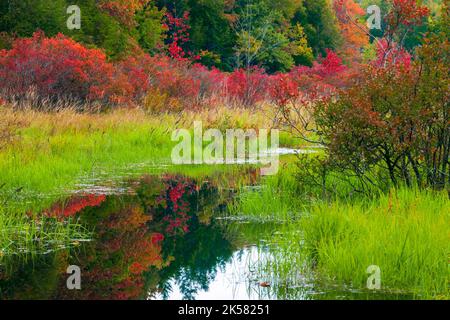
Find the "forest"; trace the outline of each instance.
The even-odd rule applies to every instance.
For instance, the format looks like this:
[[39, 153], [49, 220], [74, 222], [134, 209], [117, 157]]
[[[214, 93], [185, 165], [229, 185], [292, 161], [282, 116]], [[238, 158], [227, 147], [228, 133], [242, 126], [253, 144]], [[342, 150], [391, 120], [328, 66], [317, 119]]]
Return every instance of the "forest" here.
[[[200, 298], [308, 300], [313, 299], [449, 299], [450, 215], [450, 82], [449, 77], [450, 1], [439, 0], [0, 0], [0, 299], [193, 299]], [[65, 268], [77, 265], [87, 289], [67, 291]], [[193, 164], [173, 160], [178, 137], [192, 136], [186, 152], [192, 154]], [[237, 288], [228, 292], [223, 281], [232, 265], [239, 265]], [[235, 136], [225, 144], [222, 138], [232, 132], [243, 135], [251, 141], [235, 147]], [[271, 176], [260, 170], [270, 157], [276, 157], [277, 171]], [[201, 140], [197, 140], [197, 122], [202, 124]], [[257, 156], [251, 159], [254, 145]]]

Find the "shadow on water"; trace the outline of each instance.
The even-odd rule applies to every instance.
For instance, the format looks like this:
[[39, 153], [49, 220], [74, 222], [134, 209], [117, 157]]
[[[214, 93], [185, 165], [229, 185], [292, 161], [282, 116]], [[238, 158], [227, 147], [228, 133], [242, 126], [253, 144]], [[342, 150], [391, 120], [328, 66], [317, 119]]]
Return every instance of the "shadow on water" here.
[[[378, 298], [367, 293], [340, 292], [336, 290], [322, 292], [305, 280], [303, 284], [293, 288], [264, 277], [263, 262], [271, 256], [265, 242], [277, 231], [277, 223], [236, 221], [224, 218], [228, 202], [232, 200], [237, 185], [233, 185], [233, 178], [228, 188], [219, 187], [214, 178], [198, 180], [178, 175], [151, 175], [129, 182], [127, 192], [116, 195], [88, 194], [77, 194], [62, 203], [58, 203], [42, 213], [62, 220], [77, 216], [85, 226], [93, 231], [93, 241], [76, 243], [74, 248], [57, 251], [27, 259], [12, 257], [5, 259], [0, 267], [0, 299], [246, 299], [305, 299], [338, 298]], [[71, 290], [67, 289], [67, 268], [71, 265], [79, 266], [81, 271], [81, 290]], [[246, 185], [255, 185], [258, 179], [254, 172], [248, 172]]]

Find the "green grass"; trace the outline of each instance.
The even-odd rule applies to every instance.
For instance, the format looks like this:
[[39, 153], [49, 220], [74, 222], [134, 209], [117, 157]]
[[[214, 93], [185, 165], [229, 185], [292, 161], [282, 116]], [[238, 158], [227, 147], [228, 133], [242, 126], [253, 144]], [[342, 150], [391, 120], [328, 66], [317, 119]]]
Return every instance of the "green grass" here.
[[[205, 125], [222, 129], [233, 128], [254, 128], [267, 127], [264, 123], [268, 119], [260, 113], [253, 114], [249, 111], [237, 109], [207, 110], [198, 113], [186, 112], [181, 115], [171, 114], [148, 115], [138, 110], [119, 110], [104, 114], [81, 114], [68, 110], [55, 113], [28, 111], [15, 112], [6, 108], [0, 108], [0, 136], [3, 140], [0, 144], [0, 247], [3, 253], [13, 252], [10, 239], [16, 247], [31, 247], [36, 244], [35, 239], [54, 239], [73, 239], [72, 227], [77, 230], [77, 225], [70, 223], [63, 225], [55, 222], [42, 225], [26, 216], [28, 212], [38, 213], [55, 203], [66, 198], [75, 190], [79, 189], [78, 184], [94, 182], [101, 185], [106, 181], [117, 183], [143, 174], [180, 173], [192, 176], [218, 176], [217, 181], [221, 181], [220, 175], [239, 170], [246, 170], [247, 166], [171, 166], [171, 150], [176, 143], [171, 141], [171, 132], [177, 128], [192, 129], [194, 120], [202, 120]], [[222, 180], [229, 183], [229, 177], [234, 175], [239, 180], [242, 175], [233, 174]], [[291, 139], [284, 133], [285, 144]]]
[[146, 124], [136, 125], [125, 123], [119, 127], [112, 126], [90, 130], [81, 130], [69, 129], [57, 132], [53, 127], [30, 127], [20, 130], [20, 142], [0, 154], [0, 170], [2, 174], [0, 178], [0, 184], [5, 184], [3, 189], [19, 189], [23, 192], [49, 193], [57, 190], [62, 187], [71, 188], [82, 175], [94, 172], [99, 168], [106, 171], [126, 165], [146, 160], [152, 160], [156, 162], [163, 162], [163, 157], [170, 156], [168, 135], [163, 132], [166, 128], [156, 128]]
[[278, 245], [277, 261], [271, 266], [281, 276], [291, 276], [293, 270], [300, 270], [306, 263], [321, 281], [362, 290], [366, 289], [368, 275], [366, 271], [369, 266], [376, 265], [381, 269], [382, 290], [388, 293], [404, 293], [420, 299], [437, 298], [450, 298], [449, 286], [450, 226], [450, 202], [445, 192], [423, 191], [401, 189], [371, 200], [348, 203], [337, 201], [328, 204], [324, 203], [313, 206], [311, 213], [303, 217], [300, 221], [287, 224], [281, 234], [274, 242]]
[[307, 185], [299, 185], [297, 167], [293, 164], [284, 167], [277, 176], [267, 177], [261, 189], [241, 189], [237, 201], [230, 207], [232, 214], [248, 219], [253, 218], [264, 220], [280, 220], [284, 222], [279, 233], [273, 237], [271, 245], [273, 257], [270, 261], [265, 261], [261, 268], [267, 274], [271, 274], [281, 282], [297, 285], [299, 273], [314, 278], [314, 283], [333, 287], [335, 291], [345, 292], [349, 287], [360, 290], [367, 290], [367, 268], [372, 265], [378, 265], [381, 270], [382, 290], [387, 298], [394, 297], [398, 294], [418, 298], [450, 298], [449, 286], [450, 232], [450, 202], [447, 192], [401, 188], [385, 193], [375, 190], [371, 196], [360, 194], [348, 194], [341, 179], [335, 178], [335, 188], [340, 188], [333, 199], [328, 197], [320, 199], [321, 192]]
[[44, 254], [58, 250], [64, 249], [79, 245], [80, 241], [87, 241], [92, 237], [92, 233], [72, 218], [65, 221], [59, 221], [53, 218], [48, 218], [42, 217], [38, 220], [32, 219], [22, 214], [13, 214], [6, 212], [0, 206], [0, 265], [7, 257], [20, 255], [25, 258], [29, 258], [40, 254]]
[[[27, 218], [26, 212], [38, 212], [66, 196], [87, 178], [98, 178], [102, 180], [122, 180], [145, 173], [181, 173], [189, 176], [213, 179], [221, 188], [240, 187], [237, 201], [230, 206], [231, 215], [270, 221], [283, 221], [282, 232], [273, 235], [275, 257], [262, 269], [281, 278], [296, 277], [299, 271], [311, 271], [321, 280], [364, 290], [367, 279], [366, 268], [371, 265], [378, 265], [382, 272], [382, 287], [387, 290], [411, 293], [419, 297], [448, 298], [448, 271], [450, 224], [450, 204], [446, 193], [400, 189], [392, 191], [389, 195], [354, 196], [331, 201], [321, 201], [320, 188], [308, 195], [311, 186], [307, 183], [299, 184], [299, 168], [292, 161], [282, 162], [278, 175], [265, 177], [260, 188], [245, 188], [253, 183], [247, 174], [238, 174], [249, 168], [234, 166], [197, 166], [157, 167], [170, 162], [170, 153], [174, 144], [169, 139], [174, 127], [191, 128], [195, 115], [184, 116], [181, 120], [173, 115], [145, 116], [139, 112], [121, 111], [104, 115], [82, 115], [69, 112], [57, 114], [29, 113], [10, 113], [2, 114], [10, 123], [15, 121], [19, 124], [12, 134], [11, 142], [0, 149], [0, 256], [21, 251], [40, 252], [60, 246], [67, 246], [78, 238], [84, 238], [90, 233], [73, 221], [63, 223], [53, 220], [40, 221]], [[336, 179], [331, 181], [330, 188], [344, 190], [345, 186]], [[280, 142], [290, 145], [296, 139], [283, 135]], [[221, 119], [217, 116], [212, 121], [209, 114], [204, 116], [212, 126]], [[51, 248], [47, 247], [50, 242], [56, 244]]]
[[304, 202], [299, 192], [299, 188], [295, 174], [297, 169], [293, 157], [285, 157], [280, 164], [280, 168], [278, 174], [265, 177], [261, 180], [261, 186], [254, 188], [249, 188], [243, 185], [239, 190], [237, 199], [229, 205], [229, 211], [231, 215], [249, 218], [259, 220], [269, 220], [288, 221], [299, 217], [305, 209]]
[[[0, 108], [2, 123], [15, 124], [10, 143], [0, 150], [0, 207], [5, 201], [10, 203], [10, 211], [12, 202], [21, 203], [25, 211], [31, 208], [36, 208], [40, 202], [45, 206], [58, 199], [56, 194], [74, 189], [76, 184], [88, 178], [111, 179], [123, 172], [146, 173], [155, 169], [155, 166], [171, 164], [171, 152], [176, 143], [171, 141], [172, 131], [177, 128], [192, 129], [194, 119], [201, 120], [211, 126], [238, 128], [265, 127], [263, 116], [256, 114], [254, 124], [248, 119], [249, 112], [241, 110], [226, 110], [213, 113], [186, 113], [180, 116], [171, 114], [147, 115], [137, 110], [120, 110], [107, 114], [80, 114], [70, 111], [65, 111], [58, 113], [43, 113], [30, 111], [16, 112]], [[222, 123], [221, 114], [228, 115], [226, 124]], [[285, 133], [283, 136], [287, 143], [292, 140]], [[220, 171], [224, 166], [214, 166]], [[239, 123], [243, 119], [247, 119], [245, 123]], [[168, 170], [166, 167], [158, 170]]]

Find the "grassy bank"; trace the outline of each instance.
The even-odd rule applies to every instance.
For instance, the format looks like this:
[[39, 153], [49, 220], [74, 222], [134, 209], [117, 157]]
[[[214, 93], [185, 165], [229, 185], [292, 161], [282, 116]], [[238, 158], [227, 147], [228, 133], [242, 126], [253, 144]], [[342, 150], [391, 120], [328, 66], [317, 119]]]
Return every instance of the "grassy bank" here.
[[[224, 108], [179, 114], [147, 114], [138, 110], [118, 110], [104, 114], [81, 114], [70, 111], [54, 113], [0, 109], [0, 256], [20, 251], [41, 252], [49, 249], [45, 238], [63, 247], [89, 235], [89, 230], [85, 230], [74, 221], [31, 219], [24, 213], [38, 212], [77, 189], [79, 184], [94, 179], [118, 181], [145, 173], [181, 173], [196, 177], [207, 177], [223, 188], [241, 186], [237, 201], [229, 206], [231, 213], [240, 217], [269, 221], [282, 222], [281, 232], [274, 232], [272, 242], [277, 245], [274, 259], [262, 269], [290, 282], [300, 272], [310, 271], [319, 282], [365, 290], [368, 276], [367, 266], [376, 265], [381, 268], [382, 290], [411, 294], [418, 298], [449, 298], [448, 282], [450, 273], [448, 269], [450, 225], [450, 202], [446, 193], [406, 189], [394, 190], [387, 194], [354, 197], [336, 200], [324, 199], [319, 191], [307, 192], [315, 189], [305, 183], [299, 183], [299, 168], [292, 157], [283, 158], [278, 175], [263, 178], [261, 186], [251, 187], [253, 174], [235, 173], [245, 168], [232, 166], [169, 166], [171, 150], [175, 143], [171, 141], [172, 131], [177, 128], [191, 129], [195, 120], [203, 121], [204, 127], [225, 130], [229, 128], [271, 128], [271, 112]], [[280, 146], [297, 146], [298, 141], [287, 134], [281, 134]], [[335, 182], [331, 187], [344, 190], [345, 186]]]
[[274, 275], [280, 281], [298, 285], [298, 280], [308, 273], [318, 283], [343, 291], [350, 287], [357, 290], [367, 291], [368, 267], [372, 265], [380, 266], [381, 272], [381, 290], [386, 293], [401, 294], [418, 298], [450, 298], [448, 261], [450, 254], [450, 203], [447, 192], [425, 191], [410, 189], [393, 189], [390, 193], [349, 199], [336, 199], [332, 201], [320, 201], [305, 197], [295, 187], [295, 170], [293, 166], [276, 176], [268, 178], [261, 190], [241, 190], [239, 198], [232, 208], [232, 212], [236, 215], [266, 220], [284, 220], [284, 227], [273, 237], [274, 259], [261, 268], [266, 272]]
[[[266, 128], [271, 126], [268, 115], [263, 112], [257, 113], [246, 110], [224, 108], [219, 110], [199, 112], [186, 112], [182, 114], [167, 114], [149, 115], [137, 110], [119, 110], [106, 114], [81, 114], [70, 111], [64, 111], [57, 113], [46, 113], [29, 111], [17, 112], [1, 108], [0, 113], [4, 143], [0, 150], [0, 190], [1, 198], [13, 198], [18, 194], [25, 194], [30, 199], [34, 196], [43, 194], [48, 195], [61, 189], [71, 190], [81, 177], [93, 176], [106, 171], [106, 178], [119, 170], [137, 164], [142, 166], [138, 171], [145, 172], [154, 165], [166, 164], [170, 163], [170, 155], [174, 144], [171, 140], [172, 131], [177, 128], [192, 129], [194, 120], [201, 120], [211, 128], [218, 128], [222, 130], [229, 128]], [[284, 133], [281, 137], [281, 144], [292, 144], [294, 139]]]
[[304, 201], [299, 193], [300, 190], [295, 175], [296, 171], [296, 167], [293, 162], [295, 161], [295, 155], [291, 158], [283, 159], [280, 165], [280, 169], [277, 175], [268, 176], [263, 178], [260, 186], [251, 189], [244, 185], [239, 191], [239, 199], [229, 205], [229, 211], [231, 215], [262, 221], [289, 221], [293, 219], [299, 218], [304, 210]]
[[438, 297], [440, 296], [449, 298], [449, 273], [448, 262], [450, 251], [449, 239], [450, 233], [450, 203], [447, 193], [401, 189], [391, 191], [388, 195], [384, 195], [371, 201], [359, 201], [355, 203], [336, 203], [316, 205], [309, 216], [299, 221], [299, 227], [303, 234], [294, 234], [292, 241], [299, 243], [303, 239], [304, 245], [298, 247], [297, 254], [306, 256], [309, 263], [316, 266], [316, 270], [321, 276], [340, 283], [345, 283], [357, 288], [365, 288], [368, 276], [366, 269], [373, 264], [381, 268], [382, 289], [410, 293], [420, 298]]

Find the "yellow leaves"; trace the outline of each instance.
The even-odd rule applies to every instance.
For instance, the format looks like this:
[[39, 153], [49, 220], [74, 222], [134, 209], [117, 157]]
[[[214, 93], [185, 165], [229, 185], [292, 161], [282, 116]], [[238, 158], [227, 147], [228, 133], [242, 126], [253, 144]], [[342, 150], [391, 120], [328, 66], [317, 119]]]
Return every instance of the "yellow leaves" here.
[[237, 45], [238, 49], [238, 54], [251, 55], [256, 55], [261, 49], [263, 45], [263, 42], [257, 39], [247, 31], [245, 30], [238, 35]]
[[290, 45], [291, 51], [290, 53], [295, 56], [305, 56], [310, 57], [312, 62], [313, 57], [313, 53], [311, 48], [308, 44], [308, 40], [303, 27], [298, 23], [289, 30], [289, 37], [291, 41]]

